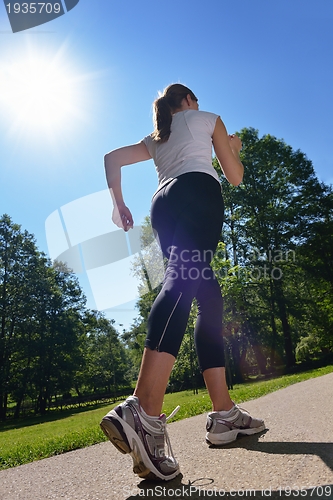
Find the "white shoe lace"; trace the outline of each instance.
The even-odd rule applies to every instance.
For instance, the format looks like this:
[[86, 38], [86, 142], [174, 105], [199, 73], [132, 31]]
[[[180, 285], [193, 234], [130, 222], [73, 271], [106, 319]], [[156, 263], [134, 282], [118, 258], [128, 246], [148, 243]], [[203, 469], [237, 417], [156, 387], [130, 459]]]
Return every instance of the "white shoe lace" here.
[[[166, 424], [164, 424], [163, 427], [165, 438], [165, 439], [167, 446], [167, 451], [168, 455], [167, 456], [171, 457], [176, 464], [177, 464], [177, 462], [173, 453], [169, 436], [166, 428]], [[167, 418], [166, 416], [166, 422], [172, 419], [180, 409], [180, 408], [179, 404], [172, 412]]]
[[180, 408], [179, 404], [172, 412], [167, 418], [166, 416], [166, 421], [167, 421], [173, 418], [179, 410]]

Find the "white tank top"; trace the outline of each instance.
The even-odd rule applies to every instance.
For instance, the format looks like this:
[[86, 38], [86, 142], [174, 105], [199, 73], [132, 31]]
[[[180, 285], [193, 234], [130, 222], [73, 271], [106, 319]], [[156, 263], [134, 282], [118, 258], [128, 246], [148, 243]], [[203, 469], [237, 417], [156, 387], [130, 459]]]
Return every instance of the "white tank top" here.
[[161, 144], [154, 141], [150, 135], [145, 137], [142, 141], [146, 146], [155, 163], [159, 183], [157, 191], [174, 178], [185, 173], [192, 172], [203, 172], [212, 175], [215, 179], [219, 181], [219, 177], [212, 165], [212, 137], [218, 115], [208, 112], [193, 110], [184, 110], [173, 115], [171, 127], [171, 133], [167, 142]]

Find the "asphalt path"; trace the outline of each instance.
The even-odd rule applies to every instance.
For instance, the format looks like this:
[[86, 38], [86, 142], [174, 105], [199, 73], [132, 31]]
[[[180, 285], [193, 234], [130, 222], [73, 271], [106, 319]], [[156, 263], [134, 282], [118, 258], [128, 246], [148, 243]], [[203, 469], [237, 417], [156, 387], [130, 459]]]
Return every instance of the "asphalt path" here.
[[172, 481], [154, 483], [142, 480], [132, 473], [132, 459], [127, 455], [121, 454], [108, 442], [0, 472], [0, 500], [129, 500], [143, 498], [155, 499], [248, 498], [310, 498], [316, 500], [333, 500], [333, 373], [323, 376], [295, 384], [242, 405], [253, 415], [264, 419], [267, 429], [258, 435], [242, 437], [235, 442], [223, 447], [209, 447], [205, 441], [205, 414], [168, 424], [168, 430], [174, 453], [180, 464], [181, 474]]

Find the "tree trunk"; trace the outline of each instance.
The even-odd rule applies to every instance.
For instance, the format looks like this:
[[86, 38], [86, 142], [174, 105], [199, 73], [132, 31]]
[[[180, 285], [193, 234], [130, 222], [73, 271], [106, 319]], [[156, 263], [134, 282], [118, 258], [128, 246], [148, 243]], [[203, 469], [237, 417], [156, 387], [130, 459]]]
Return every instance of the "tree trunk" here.
[[274, 280], [270, 279], [270, 310], [271, 308], [270, 316], [270, 320], [272, 331], [271, 353], [270, 358], [270, 364], [271, 368], [273, 368], [275, 363], [275, 361], [277, 342], [278, 334], [276, 326], [275, 317], [275, 309], [274, 296], [273, 281]]
[[282, 287], [282, 283], [277, 281], [275, 285], [276, 291], [276, 301], [278, 306], [280, 319], [281, 320], [284, 339], [284, 345], [286, 360], [286, 367], [288, 371], [291, 368], [296, 364], [296, 360], [293, 347], [290, 327], [287, 315], [287, 310], [284, 296]]
[[21, 395], [19, 399], [17, 400], [14, 415], [14, 419], [18, 419], [20, 415], [21, 407], [24, 397], [24, 395]]

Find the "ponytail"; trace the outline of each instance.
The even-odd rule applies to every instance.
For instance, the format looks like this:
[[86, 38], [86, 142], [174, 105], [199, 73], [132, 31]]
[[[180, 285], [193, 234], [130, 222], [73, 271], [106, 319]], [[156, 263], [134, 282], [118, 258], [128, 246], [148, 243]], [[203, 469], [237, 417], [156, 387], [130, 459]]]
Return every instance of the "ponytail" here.
[[172, 84], [165, 89], [162, 96], [155, 100], [153, 104], [154, 118], [154, 130], [152, 137], [156, 142], [161, 143], [167, 142], [170, 136], [171, 132], [172, 115], [180, 108], [183, 99], [190, 95], [191, 99], [197, 101], [197, 98], [191, 90], [182, 84]]
[[155, 129], [152, 136], [155, 141], [161, 143], [166, 142], [169, 138], [171, 132], [172, 114], [172, 110], [169, 105], [166, 96], [162, 96], [154, 101], [154, 125]]

